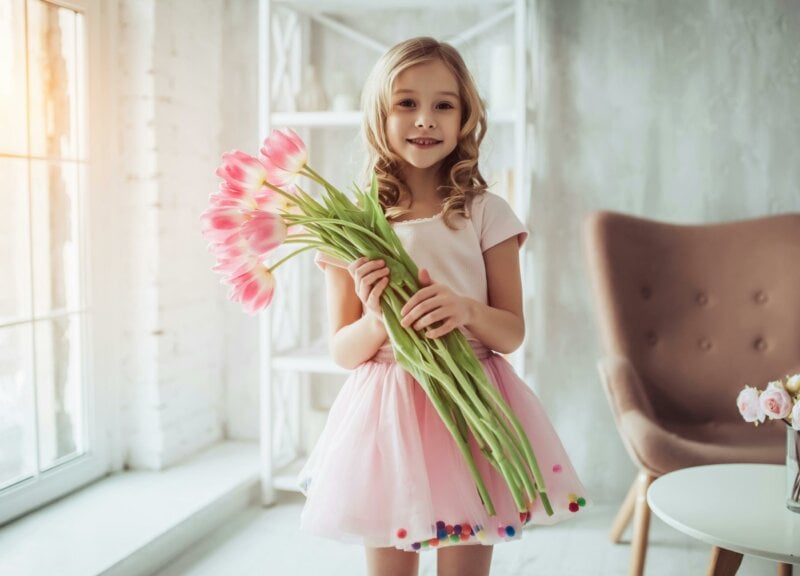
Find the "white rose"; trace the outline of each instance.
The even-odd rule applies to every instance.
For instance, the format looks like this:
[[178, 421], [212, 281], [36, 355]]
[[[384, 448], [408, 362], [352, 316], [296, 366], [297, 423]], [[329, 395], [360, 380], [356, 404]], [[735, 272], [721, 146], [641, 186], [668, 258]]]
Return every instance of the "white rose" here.
[[765, 416], [759, 401], [759, 394], [757, 389], [752, 387], [747, 386], [741, 390], [737, 398], [737, 405], [741, 415], [746, 422], [764, 422]]
[[785, 385], [787, 391], [792, 394], [796, 394], [800, 393], [800, 373], [794, 375], [787, 378]]
[[770, 381], [767, 386], [766, 389], [772, 389], [776, 388], [781, 389], [785, 389], [784, 386], [783, 382], [779, 380], [775, 380], [777, 381]]
[[781, 386], [773, 386], [774, 383], [770, 383], [770, 386], [759, 395], [759, 403], [764, 413], [771, 419], [782, 419], [787, 417], [792, 410], [793, 404], [792, 399], [788, 392]]

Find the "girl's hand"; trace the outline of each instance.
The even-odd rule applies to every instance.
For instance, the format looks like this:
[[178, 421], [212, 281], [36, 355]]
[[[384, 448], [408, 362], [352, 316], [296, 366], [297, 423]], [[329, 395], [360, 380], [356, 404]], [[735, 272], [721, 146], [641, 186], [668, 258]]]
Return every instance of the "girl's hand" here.
[[424, 334], [430, 338], [437, 338], [445, 335], [457, 328], [464, 327], [470, 320], [470, 308], [468, 299], [453, 292], [448, 286], [433, 282], [427, 270], [422, 268], [419, 274], [419, 280], [423, 287], [411, 297], [401, 310], [401, 325], [405, 327], [411, 326], [418, 331], [429, 327], [437, 322], [442, 322], [438, 326], [428, 329]]
[[380, 298], [389, 281], [389, 270], [383, 260], [372, 260], [362, 257], [350, 264], [348, 269], [355, 283], [356, 293], [361, 301], [364, 310], [375, 317], [382, 320], [382, 311], [380, 305]]

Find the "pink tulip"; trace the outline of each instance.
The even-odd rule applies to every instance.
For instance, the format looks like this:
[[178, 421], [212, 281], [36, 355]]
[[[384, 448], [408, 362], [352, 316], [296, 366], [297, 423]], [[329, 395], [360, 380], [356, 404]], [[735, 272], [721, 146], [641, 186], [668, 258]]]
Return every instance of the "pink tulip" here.
[[203, 234], [211, 243], [210, 247], [213, 252], [220, 254], [235, 255], [245, 253], [251, 253], [257, 255], [263, 255], [277, 247], [285, 240], [287, 233], [287, 228], [281, 216], [277, 214], [255, 210], [243, 210], [234, 206], [212, 206], [201, 215], [201, 225]]
[[[263, 192], [255, 198], [256, 205], [259, 210], [276, 213], [288, 212], [296, 206], [294, 202], [282, 195], [266, 187]], [[285, 192], [291, 195], [294, 191], [291, 186], [287, 186]]]
[[763, 422], [766, 417], [759, 402], [759, 393], [757, 389], [749, 386], [741, 390], [737, 398], [736, 402], [741, 415], [746, 422]]
[[788, 392], [782, 387], [770, 384], [767, 389], [762, 392], [759, 398], [759, 403], [764, 413], [771, 419], [782, 419], [787, 417], [791, 412], [793, 402]]
[[270, 183], [279, 187], [294, 185], [307, 161], [308, 157], [305, 145], [300, 137], [291, 129], [284, 130], [274, 130], [269, 137], [264, 140], [263, 145], [260, 151], [262, 156], [261, 160], [267, 172], [267, 178]]
[[252, 211], [247, 214], [248, 218], [246, 222], [241, 227], [240, 231], [242, 238], [248, 245], [248, 251], [258, 255], [264, 255], [282, 244], [286, 237], [287, 233], [287, 228], [282, 217], [274, 213], [258, 211]]
[[232, 279], [233, 279], [263, 263], [261, 259], [252, 255], [240, 254], [232, 255], [222, 254], [218, 254], [216, 264], [212, 267], [212, 271], [222, 274], [223, 278], [222, 282], [228, 285], [232, 285]]
[[266, 266], [260, 264], [228, 280], [231, 288], [227, 296], [229, 300], [241, 303], [245, 312], [252, 315], [266, 308], [270, 303], [274, 294], [275, 284], [274, 276]]
[[211, 194], [209, 197], [209, 203], [211, 207], [232, 207], [244, 209], [248, 209], [249, 206], [246, 197], [239, 194], [232, 189], [223, 181], [220, 185], [219, 192], [216, 194]]
[[267, 175], [266, 167], [257, 159], [241, 151], [236, 150], [222, 154], [222, 164], [216, 169], [216, 175], [223, 179], [225, 192], [228, 196], [252, 203], [254, 198], [262, 192]]
[[223, 244], [232, 237], [239, 234], [240, 228], [247, 222], [247, 214], [237, 206], [223, 206], [211, 204], [213, 205], [201, 214], [201, 230], [203, 235], [214, 244]]

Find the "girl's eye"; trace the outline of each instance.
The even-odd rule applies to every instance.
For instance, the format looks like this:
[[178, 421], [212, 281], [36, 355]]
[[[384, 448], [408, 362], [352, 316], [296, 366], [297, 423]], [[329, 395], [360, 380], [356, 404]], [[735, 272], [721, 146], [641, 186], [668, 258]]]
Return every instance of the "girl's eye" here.
[[398, 106], [403, 107], [413, 107], [414, 105], [414, 101], [410, 99], [405, 99], [398, 102]]
[[442, 109], [452, 109], [455, 107], [449, 102], [443, 102], [439, 104], [438, 103], [437, 108]]

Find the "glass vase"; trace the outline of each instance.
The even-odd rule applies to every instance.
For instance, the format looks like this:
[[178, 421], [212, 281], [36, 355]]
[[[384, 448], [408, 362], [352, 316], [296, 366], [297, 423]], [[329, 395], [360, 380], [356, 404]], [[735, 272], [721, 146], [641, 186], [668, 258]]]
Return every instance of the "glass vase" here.
[[786, 495], [786, 505], [793, 512], [800, 513], [800, 468], [798, 462], [800, 462], [800, 432], [787, 425], [786, 460], [786, 472], [787, 476]]

